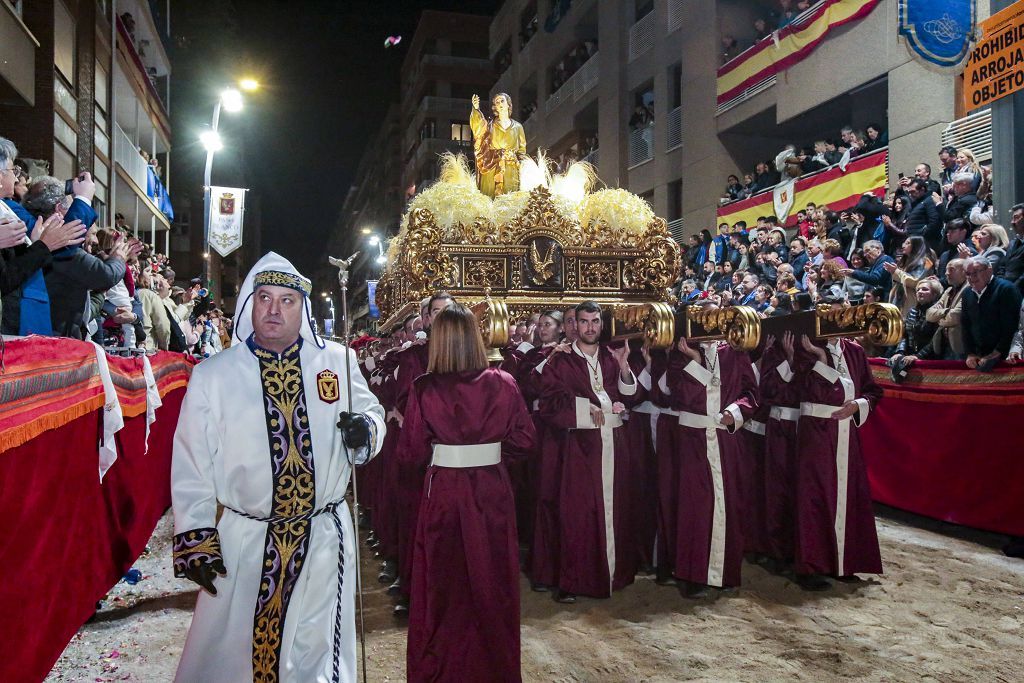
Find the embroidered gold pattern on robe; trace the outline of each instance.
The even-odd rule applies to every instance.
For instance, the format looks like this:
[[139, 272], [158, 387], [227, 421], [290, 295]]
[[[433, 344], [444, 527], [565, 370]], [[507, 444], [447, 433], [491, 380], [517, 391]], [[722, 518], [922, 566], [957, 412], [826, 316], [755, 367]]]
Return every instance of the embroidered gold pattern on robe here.
[[[273, 477], [273, 499], [271, 517], [292, 517], [313, 511], [315, 503], [314, 464], [299, 353], [302, 339], [279, 356], [259, 348], [250, 340], [250, 345], [260, 365]], [[252, 660], [254, 681], [271, 683], [279, 680], [280, 650], [288, 604], [308, 550], [310, 520], [268, 523], [264, 547], [261, 581], [254, 615]]]

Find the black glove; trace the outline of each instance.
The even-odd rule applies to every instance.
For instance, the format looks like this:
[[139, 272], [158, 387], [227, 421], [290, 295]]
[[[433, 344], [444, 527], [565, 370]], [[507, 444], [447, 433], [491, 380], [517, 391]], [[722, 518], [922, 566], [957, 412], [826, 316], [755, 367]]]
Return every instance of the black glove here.
[[341, 412], [337, 426], [342, 433], [344, 442], [348, 448], [353, 449], [361, 448], [369, 444], [370, 429], [368, 420], [363, 414], [357, 413]]
[[217, 575], [226, 576], [226, 569], [221, 558], [215, 558], [208, 562], [201, 562], [190, 564], [183, 569], [184, 578], [192, 581], [208, 591], [211, 595], [216, 595], [217, 591], [214, 585], [214, 579]]

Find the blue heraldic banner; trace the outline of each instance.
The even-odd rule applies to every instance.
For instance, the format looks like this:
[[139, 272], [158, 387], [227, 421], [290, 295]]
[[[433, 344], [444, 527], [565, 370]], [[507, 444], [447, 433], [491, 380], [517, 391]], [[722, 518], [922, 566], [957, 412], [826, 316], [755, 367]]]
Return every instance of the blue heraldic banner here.
[[958, 67], [966, 61], [971, 44], [975, 40], [976, 14], [976, 0], [899, 0], [899, 33], [906, 37], [912, 54], [928, 64], [943, 68]]

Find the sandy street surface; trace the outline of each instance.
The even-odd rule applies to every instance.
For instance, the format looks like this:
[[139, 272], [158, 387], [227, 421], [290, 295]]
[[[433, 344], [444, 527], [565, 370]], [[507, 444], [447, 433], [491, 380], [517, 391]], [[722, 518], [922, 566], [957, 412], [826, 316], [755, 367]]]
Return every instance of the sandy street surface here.
[[[742, 589], [702, 601], [686, 601], [672, 588], [660, 587], [647, 577], [608, 600], [582, 600], [575, 606], [558, 605], [546, 594], [531, 593], [523, 579], [523, 674], [526, 681], [583, 682], [597, 681], [660, 682], [698, 680], [735, 681], [805, 680], [811, 681], [1020, 681], [1024, 673], [1024, 561], [1004, 557], [997, 549], [1003, 538], [884, 509], [877, 520], [886, 574], [857, 584], [842, 584], [824, 593], [804, 593], [788, 580], [745, 564]], [[96, 619], [81, 629], [55, 666], [47, 681], [130, 681], [157, 683], [171, 680], [191, 616], [196, 591], [192, 584], [172, 578], [170, 558], [171, 516], [165, 514], [152, 539], [150, 552], [135, 564], [148, 577], [136, 586], [119, 583], [110, 593]], [[377, 563], [364, 555], [369, 591], [365, 595], [369, 681], [404, 681], [405, 626], [391, 617], [391, 601], [375, 581]]]

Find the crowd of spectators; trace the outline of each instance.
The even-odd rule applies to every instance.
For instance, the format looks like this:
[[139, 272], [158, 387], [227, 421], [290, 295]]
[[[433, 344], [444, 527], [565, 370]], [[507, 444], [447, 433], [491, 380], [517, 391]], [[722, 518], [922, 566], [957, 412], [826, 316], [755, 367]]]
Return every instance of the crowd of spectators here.
[[3, 335], [40, 335], [90, 339], [114, 350], [169, 350], [207, 356], [230, 344], [231, 322], [215, 304], [196, 278], [187, 288], [174, 286], [176, 276], [167, 257], [131, 235], [123, 216], [117, 213], [112, 227], [99, 227], [92, 203], [96, 186], [89, 172], [83, 172], [67, 184], [47, 174], [29, 178], [26, 164], [18, 163], [15, 143], [0, 136], [0, 294]]
[[866, 192], [855, 206], [841, 211], [810, 204], [796, 212], [795, 223], [785, 227], [773, 216], [758, 217], [755, 225], [721, 223], [714, 235], [708, 229], [690, 237], [684, 248], [685, 273], [677, 285], [677, 295], [684, 303], [708, 298], [722, 306], [749, 305], [764, 317], [811, 309], [818, 303], [843, 301], [853, 303], [888, 302], [898, 306], [904, 319], [904, 336], [896, 346], [869, 350], [877, 356], [889, 357], [896, 379], [904, 376], [906, 367], [919, 359], [966, 361], [969, 367], [985, 371], [1000, 362], [1019, 363], [1024, 352], [1024, 204], [1014, 205], [1006, 227], [998, 222], [992, 203], [991, 169], [979, 166], [971, 150], [943, 147], [938, 157], [943, 171], [933, 180], [929, 163], [919, 163], [911, 177], [902, 174], [886, 200]]
[[888, 146], [888, 138], [883, 126], [877, 123], [869, 123], [862, 131], [846, 125], [840, 130], [838, 138], [821, 138], [808, 145], [800, 146], [793, 144], [787, 145], [774, 159], [758, 162], [752, 172], [743, 174], [742, 183], [738, 175], [730, 175], [720, 201], [724, 203], [744, 199], [773, 187], [786, 178], [795, 178], [822, 170], [838, 164], [842, 169], [852, 159]]
[[555, 92], [559, 89], [598, 51], [598, 44], [595, 38], [583, 41], [577, 41], [560, 61], [555, 66], [552, 74], [551, 93]]
[[784, 28], [796, 20], [809, 9], [819, 3], [808, 0], [777, 0], [771, 8], [755, 18], [751, 25], [751, 29], [743, 35], [723, 34], [722, 39], [722, 51], [719, 59], [723, 65], [736, 57], [751, 46], [771, 36], [777, 31]]

